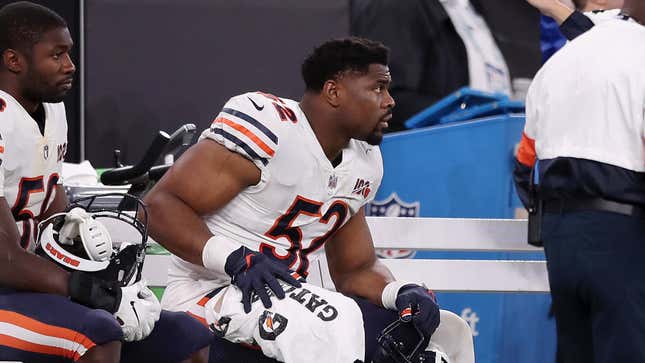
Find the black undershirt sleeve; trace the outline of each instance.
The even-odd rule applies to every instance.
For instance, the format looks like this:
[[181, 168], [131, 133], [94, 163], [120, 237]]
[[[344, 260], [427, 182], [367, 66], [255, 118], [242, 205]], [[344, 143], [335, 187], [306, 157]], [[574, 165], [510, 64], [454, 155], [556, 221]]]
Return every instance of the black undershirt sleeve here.
[[584, 33], [593, 27], [594, 23], [586, 16], [582, 13], [578, 11], [574, 11], [560, 26], [560, 29], [562, 33], [568, 40], [572, 40]]

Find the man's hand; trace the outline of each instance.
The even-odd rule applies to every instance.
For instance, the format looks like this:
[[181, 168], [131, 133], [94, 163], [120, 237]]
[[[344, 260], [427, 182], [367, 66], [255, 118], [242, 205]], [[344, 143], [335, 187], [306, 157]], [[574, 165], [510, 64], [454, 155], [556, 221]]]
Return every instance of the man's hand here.
[[123, 331], [125, 341], [129, 342], [142, 340], [148, 336], [152, 331], [156, 322], [159, 320], [161, 309], [160, 304], [152, 292], [147, 287], [145, 281], [140, 281], [133, 285], [121, 288], [121, 300], [118, 309], [114, 315], [121, 326]]
[[82, 305], [95, 309], [102, 309], [115, 314], [121, 300], [122, 294], [122, 290], [117, 283], [103, 280], [96, 277], [89, 273], [81, 271], [71, 271], [68, 282], [68, 289], [71, 300]]
[[433, 293], [425, 287], [413, 284], [409, 284], [402, 287], [399, 291], [396, 300], [396, 306], [401, 317], [411, 316], [412, 321], [415, 326], [420, 329], [426, 339], [429, 339], [437, 328], [440, 322], [440, 315], [439, 308]]
[[572, 0], [527, 0], [527, 2], [539, 10], [543, 14], [552, 18], [560, 25], [572, 14], [575, 9], [575, 5], [573, 4]]
[[295, 278], [290, 275], [291, 271], [284, 265], [277, 262], [273, 261], [264, 255], [253, 251], [245, 247], [241, 247], [229, 255], [226, 260], [225, 267], [225, 271], [232, 279], [232, 283], [242, 290], [242, 301], [246, 314], [251, 311], [252, 298], [253, 293], [257, 294], [266, 308], [271, 307], [271, 302], [268, 289], [272, 290], [279, 300], [285, 298], [285, 293], [278, 280], [279, 279], [296, 287], [302, 286]]
[[133, 285], [125, 287], [120, 287], [114, 282], [110, 282], [99, 279], [86, 272], [73, 271], [70, 275], [68, 287], [72, 301], [96, 309], [102, 309], [112, 313], [120, 324], [124, 333], [124, 340], [129, 341], [141, 340], [149, 335], [160, 315], [161, 309], [160, 304], [152, 292], [147, 287], [145, 281], [140, 281]]

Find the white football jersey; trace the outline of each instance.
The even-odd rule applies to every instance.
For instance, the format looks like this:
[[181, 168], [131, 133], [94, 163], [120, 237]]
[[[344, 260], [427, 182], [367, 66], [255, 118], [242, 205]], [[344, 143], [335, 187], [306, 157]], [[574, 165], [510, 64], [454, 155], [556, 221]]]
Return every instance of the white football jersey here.
[[234, 343], [243, 343], [259, 346], [265, 356], [273, 358], [280, 362], [294, 363], [353, 363], [365, 358], [365, 338], [362, 312], [355, 301], [347, 296], [304, 282], [300, 288], [282, 284], [286, 295], [284, 299], [273, 298], [271, 308], [265, 308], [260, 300], [254, 300], [250, 313], [245, 313], [242, 303], [242, 291], [233, 285], [224, 289], [211, 298], [204, 298], [202, 312], [196, 312], [204, 315], [204, 320], [218, 335]]
[[34, 219], [43, 213], [55, 198], [55, 184], [61, 184], [61, 169], [67, 146], [67, 124], [64, 103], [53, 104], [43, 103], [46, 117], [44, 135], [42, 135], [36, 122], [24, 108], [9, 94], [0, 90], [0, 196], [4, 197], [11, 209], [21, 235], [21, 246], [33, 252], [36, 226]]
[[[222, 235], [255, 250], [270, 254], [286, 262], [293, 271], [305, 277], [311, 260], [321, 251], [326, 239], [343, 225], [368, 202], [372, 200], [381, 182], [383, 171], [380, 148], [353, 139], [342, 152], [342, 161], [335, 168], [326, 157], [305, 115], [296, 102], [260, 92], [253, 92], [230, 98], [209, 129], [203, 132], [200, 139], [211, 139], [254, 162], [261, 172], [261, 182], [243, 191], [224, 207], [212, 215], [206, 216], [205, 221], [213, 234]], [[213, 280], [221, 284], [231, 283], [229, 277], [173, 257], [173, 265], [169, 271], [169, 280], [191, 278]]]

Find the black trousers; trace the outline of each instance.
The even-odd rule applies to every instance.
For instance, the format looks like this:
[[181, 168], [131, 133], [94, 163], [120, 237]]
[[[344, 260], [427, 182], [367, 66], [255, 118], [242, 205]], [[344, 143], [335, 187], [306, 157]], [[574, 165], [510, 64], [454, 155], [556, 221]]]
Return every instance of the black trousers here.
[[607, 212], [593, 211], [582, 211], [557, 214], [545, 214], [543, 221], [543, 238], [547, 260], [550, 286], [557, 329], [559, 357], [563, 363], [574, 363], [645, 362], [645, 219]]

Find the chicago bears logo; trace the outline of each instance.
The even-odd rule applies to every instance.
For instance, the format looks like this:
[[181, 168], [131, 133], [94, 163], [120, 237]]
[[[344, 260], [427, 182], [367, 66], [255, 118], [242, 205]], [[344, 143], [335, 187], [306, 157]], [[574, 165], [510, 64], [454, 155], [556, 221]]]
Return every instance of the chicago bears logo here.
[[259, 329], [260, 337], [265, 340], [273, 341], [286, 329], [288, 322], [287, 318], [277, 313], [270, 312], [265, 310], [263, 314], [259, 317]]
[[[402, 217], [418, 217], [420, 213], [420, 202], [416, 201], [411, 203], [405, 202], [394, 192], [387, 197], [386, 199], [378, 201], [374, 200], [365, 207], [366, 215], [371, 216]], [[379, 257], [384, 258], [412, 258], [415, 254], [415, 250], [397, 249], [377, 249], [376, 252]]]
[[220, 337], [224, 337], [226, 334], [228, 330], [231, 319], [230, 317], [221, 317], [219, 320], [209, 325], [210, 328], [216, 336]]
[[5, 109], [7, 104], [6, 103], [4, 100], [5, 99], [0, 98], [0, 112], [3, 112]]

